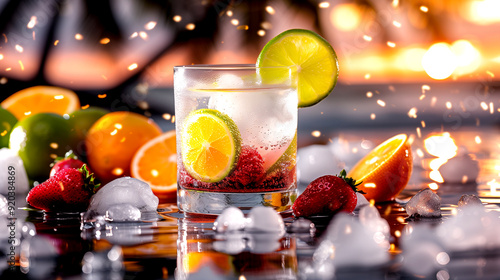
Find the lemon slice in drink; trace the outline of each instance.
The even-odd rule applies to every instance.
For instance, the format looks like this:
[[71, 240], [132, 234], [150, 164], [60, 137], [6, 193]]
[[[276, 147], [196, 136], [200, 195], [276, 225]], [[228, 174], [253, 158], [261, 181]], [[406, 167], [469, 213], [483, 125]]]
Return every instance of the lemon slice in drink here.
[[226, 177], [233, 169], [238, 159], [241, 149], [241, 138], [239, 130], [233, 120], [228, 116], [216, 110], [210, 109], [200, 109], [193, 112], [186, 118], [181, 135], [182, 160], [185, 168], [192, 177], [198, 180], [211, 183], [220, 181]]
[[[299, 99], [298, 107], [305, 107], [312, 106], [328, 96], [335, 86], [337, 81], [339, 69], [337, 56], [331, 45], [323, 38], [314, 32], [308, 30], [298, 29], [292, 29], [283, 32], [272, 39], [264, 46], [257, 60], [257, 67], [295, 66], [292, 71], [297, 71], [298, 100]], [[273, 83], [279, 82], [280, 77], [288, 74], [278, 67], [274, 69], [270, 68], [260, 73], [264, 81]]]

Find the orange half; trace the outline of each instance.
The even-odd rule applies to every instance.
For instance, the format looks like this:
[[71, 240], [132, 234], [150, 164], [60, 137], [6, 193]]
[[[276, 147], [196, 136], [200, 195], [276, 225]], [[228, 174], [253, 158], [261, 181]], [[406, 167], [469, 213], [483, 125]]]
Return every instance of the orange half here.
[[373, 200], [376, 202], [380, 202], [393, 200], [405, 187], [410, 179], [413, 163], [410, 143], [406, 134], [399, 134], [387, 140], [379, 145], [362, 159], [348, 172], [347, 176], [352, 178], [361, 183], [358, 188], [366, 193], [365, 196], [368, 200]]
[[40, 113], [55, 113], [60, 115], [69, 114], [79, 109], [80, 107], [80, 103], [76, 93], [68, 89], [51, 86], [35, 86], [21, 90], [11, 95], [1, 103], [1, 106], [15, 115], [18, 120], [22, 120], [28, 116]]
[[134, 156], [131, 163], [131, 173], [132, 177], [145, 181], [150, 185], [154, 194], [159, 198], [161, 202], [172, 202], [176, 200], [177, 180], [177, 168], [176, 141], [175, 129], [162, 134], [152, 139], [141, 146]]

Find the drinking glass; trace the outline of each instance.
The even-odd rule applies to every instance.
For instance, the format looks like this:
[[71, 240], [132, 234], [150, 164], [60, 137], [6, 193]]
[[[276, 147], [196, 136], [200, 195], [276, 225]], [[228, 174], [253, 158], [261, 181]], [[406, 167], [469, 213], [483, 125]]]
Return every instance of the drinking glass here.
[[[191, 65], [174, 67], [174, 86], [177, 153], [177, 201], [180, 212], [218, 215], [225, 209], [232, 206], [237, 207], [246, 213], [253, 207], [260, 205], [269, 206], [280, 212], [289, 211], [297, 195], [296, 168], [298, 98], [297, 93], [295, 73], [291, 67], [270, 67], [260, 68], [253, 65]], [[227, 171], [216, 176], [201, 174], [192, 170], [206, 170], [200, 173], [211, 174], [220, 167], [210, 168], [209, 161], [204, 158], [188, 159], [187, 155], [193, 147], [187, 144], [194, 140], [205, 155], [217, 157], [215, 153], [211, 152], [216, 142], [206, 141], [202, 143], [196, 142], [213, 132], [213, 127], [202, 120], [201, 115], [228, 128], [226, 132], [233, 140], [229, 141], [229, 148], [223, 145], [222, 150], [231, 150], [236, 151], [233, 156], [234, 164], [228, 165]], [[193, 123], [197, 124], [197, 129], [193, 129]]]

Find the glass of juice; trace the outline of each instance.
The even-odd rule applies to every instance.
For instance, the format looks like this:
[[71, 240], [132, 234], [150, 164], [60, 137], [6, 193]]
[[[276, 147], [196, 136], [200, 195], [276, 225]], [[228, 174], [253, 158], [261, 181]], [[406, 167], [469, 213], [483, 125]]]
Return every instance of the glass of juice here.
[[178, 188], [177, 199], [179, 210], [187, 213], [210, 214], [217, 215], [230, 206], [239, 207], [244, 213], [259, 205], [269, 206], [280, 212], [288, 211], [297, 195], [296, 170], [298, 100], [295, 73], [291, 67], [272, 67], [260, 68], [253, 65], [190, 65], [174, 67], [174, 85], [177, 151], [177, 180]]

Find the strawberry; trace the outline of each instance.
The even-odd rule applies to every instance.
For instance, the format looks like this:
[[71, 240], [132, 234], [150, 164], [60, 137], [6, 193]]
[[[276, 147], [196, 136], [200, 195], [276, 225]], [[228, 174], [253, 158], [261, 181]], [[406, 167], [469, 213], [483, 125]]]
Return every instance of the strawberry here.
[[82, 211], [88, 208], [91, 196], [99, 189], [100, 184], [94, 181], [94, 176], [88, 172], [86, 165], [78, 169], [72, 168], [66, 168], [60, 170], [47, 180], [31, 189], [27, 196], [26, 200], [31, 206], [48, 211]]
[[83, 166], [85, 163], [82, 161], [70, 150], [70, 151], [66, 153], [64, 158], [59, 158], [54, 162], [52, 167], [50, 171], [50, 177], [51, 177], [60, 170], [62, 169], [69, 168], [75, 168], [77, 169]]
[[356, 184], [356, 180], [350, 178], [346, 178], [346, 171], [342, 170], [339, 175], [335, 176], [331, 175], [326, 175], [313, 180], [296, 200], [292, 206], [293, 212], [296, 217], [306, 217], [314, 215], [332, 215], [338, 212], [347, 212], [351, 213], [355, 209], [357, 202], [356, 192], [364, 193], [355, 188], [361, 183]]
[[242, 147], [238, 162], [234, 170], [228, 179], [228, 180], [239, 183], [243, 185], [247, 185], [260, 179], [265, 175], [264, 165], [264, 161], [262, 157], [256, 149], [249, 146], [242, 146]]

